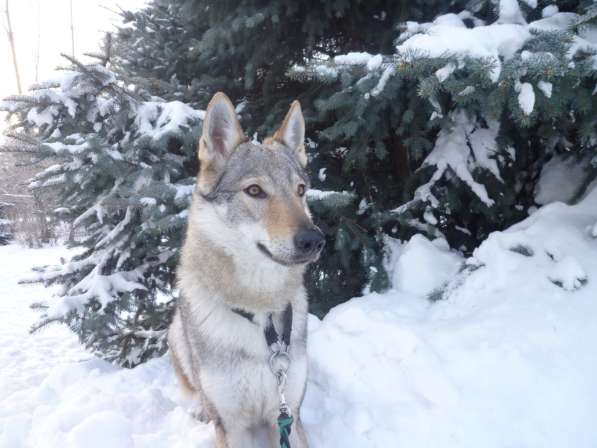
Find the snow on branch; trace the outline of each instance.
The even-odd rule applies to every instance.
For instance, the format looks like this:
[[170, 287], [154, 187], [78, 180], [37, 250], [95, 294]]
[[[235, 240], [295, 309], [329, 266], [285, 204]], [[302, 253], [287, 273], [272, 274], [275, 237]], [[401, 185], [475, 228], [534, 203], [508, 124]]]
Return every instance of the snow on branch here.
[[495, 159], [497, 151], [496, 137], [499, 131], [499, 123], [490, 120], [486, 129], [474, 121], [469, 119], [464, 111], [460, 110], [451, 114], [452, 124], [451, 128], [441, 130], [438, 136], [433, 149], [423, 162], [421, 169], [431, 166], [436, 167], [429, 181], [418, 187], [412, 200], [392, 211], [397, 214], [401, 214], [416, 203], [427, 202], [434, 208], [440, 203], [431, 191], [436, 183], [447, 175], [454, 175], [468, 186], [471, 190], [487, 207], [491, 207], [495, 202], [489, 195], [485, 186], [474, 179], [473, 174], [476, 169], [483, 169], [488, 171], [497, 179], [503, 182]]

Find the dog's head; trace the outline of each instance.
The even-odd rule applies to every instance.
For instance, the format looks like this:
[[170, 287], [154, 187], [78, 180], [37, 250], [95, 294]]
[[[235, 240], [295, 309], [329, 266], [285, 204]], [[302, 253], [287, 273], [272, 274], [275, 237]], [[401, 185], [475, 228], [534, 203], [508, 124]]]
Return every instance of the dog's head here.
[[304, 144], [305, 128], [301, 107], [298, 101], [293, 102], [280, 128], [262, 143], [250, 142], [246, 137], [237, 119], [233, 105], [225, 94], [217, 93], [209, 103], [203, 125], [203, 131], [199, 144], [200, 170], [197, 187], [200, 212], [195, 214], [200, 223], [216, 229], [216, 233], [210, 232], [211, 239], [231, 252], [249, 251], [243, 255], [254, 255], [285, 266], [303, 265], [318, 258], [325, 242], [322, 232], [313, 224], [306, 202], [306, 192], [309, 186], [309, 180], [305, 171], [307, 160]]

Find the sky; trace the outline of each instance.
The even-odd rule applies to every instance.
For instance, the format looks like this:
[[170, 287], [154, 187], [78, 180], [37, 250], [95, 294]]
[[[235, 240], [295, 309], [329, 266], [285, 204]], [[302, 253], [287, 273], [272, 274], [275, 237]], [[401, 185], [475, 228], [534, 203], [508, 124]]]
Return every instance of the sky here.
[[[68, 64], [66, 60], [59, 53], [71, 54], [70, 5], [70, 0], [9, 0], [11, 16], [22, 86], [24, 90], [35, 81], [35, 63], [39, 28], [40, 44], [39, 81], [41, 81], [51, 73], [56, 66]], [[112, 29], [114, 24], [119, 22], [119, 17], [114, 11], [119, 11], [119, 6], [124, 9], [138, 9], [144, 5], [146, 0], [72, 0], [75, 41], [75, 54], [80, 56], [83, 52], [96, 50], [102, 39], [103, 33]], [[17, 87], [10, 49], [4, 27], [0, 26], [0, 99], [17, 92]], [[5, 0], [1, 0], [0, 25], [5, 25], [4, 9]], [[0, 121], [0, 130], [3, 125]]]

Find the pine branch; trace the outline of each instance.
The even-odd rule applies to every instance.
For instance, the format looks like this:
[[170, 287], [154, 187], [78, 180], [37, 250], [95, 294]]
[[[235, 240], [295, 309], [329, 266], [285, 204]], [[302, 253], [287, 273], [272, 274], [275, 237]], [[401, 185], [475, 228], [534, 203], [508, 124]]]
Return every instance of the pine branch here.
[[0, 146], [0, 153], [37, 153], [38, 149], [31, 146], [25, 145], [12, 144], [8, 143]]
[[55, 317], [53, 318], [47, 318], [43, 319], [30, 327], [29, 333], [32, 334], [37, 332], [43, 328], [44, 328], [50, 324], [57, 323], [66, 323], [66, 322], [65, 318], [61, 317]]
[[[74, 65], [84, 74], [95, 80], [99, 85], [104, 85], [105, 81], [98, 76], [86, 65], [80, 62], [75, 58], [73, 58], [61, 52], [61, 56], [67, 59]], [[142, 98], [116, 85], [112, 84], [112, 85], [106, 87], [124, 97], [128, 97], [129, 98], [136, 103], [143, 101]]]

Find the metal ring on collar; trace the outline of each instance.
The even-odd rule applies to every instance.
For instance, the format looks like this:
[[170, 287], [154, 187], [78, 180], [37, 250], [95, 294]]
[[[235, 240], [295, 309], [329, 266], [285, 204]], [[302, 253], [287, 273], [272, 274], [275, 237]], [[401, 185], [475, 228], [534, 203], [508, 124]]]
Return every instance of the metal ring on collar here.
[[276, 351], [271, 354], [269, 361], [270, 368], [272, 372], [276, 375], [281, 372], [282, 373], [287, 373], [291, 360], [288, 352], [284, 351]]

